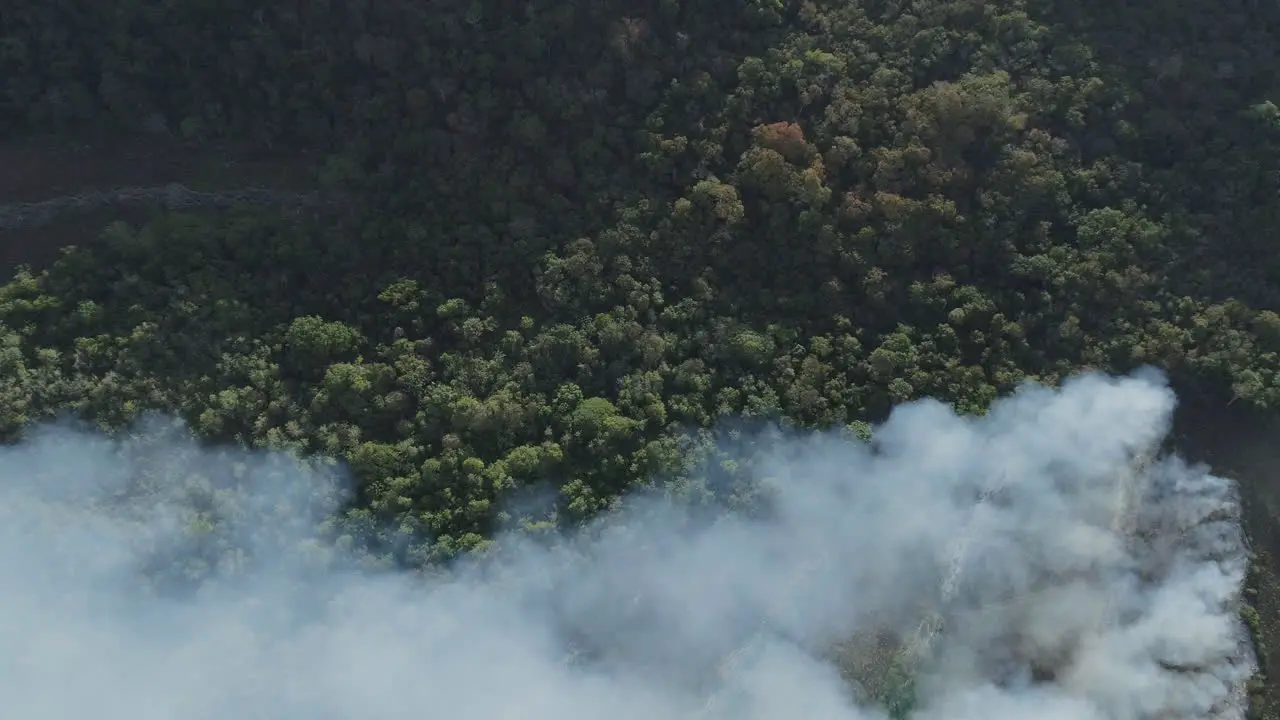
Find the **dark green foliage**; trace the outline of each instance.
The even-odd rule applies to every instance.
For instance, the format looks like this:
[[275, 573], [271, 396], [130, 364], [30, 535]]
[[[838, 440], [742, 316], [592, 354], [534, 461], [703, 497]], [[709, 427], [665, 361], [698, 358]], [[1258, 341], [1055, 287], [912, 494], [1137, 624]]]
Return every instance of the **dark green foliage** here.
[[[359, 492], [334, 532], [393, 563], [421, 567], [485, 545], [499, 527], [538, 530], [592, 516], [643, 483], [744, 504], [735, 466], [717, 467], [715, 483], [693, 486], [720, 418], [744, 416], [795, 426], [861, 426], [902, 401], [931, 394], [973, 413], [1026, 377], [1053, 381], [1084, 367], [1124, 370], [1150, 362], [1168, 370], [1180, 386], [1265, 410], [1280, 406], [1280, 267], [1271, 244], [1280, 225], [1279, 10], [1267, 4], [1173, 0], [1143, 4], [993, 1], [640, 3], [310, 2], [259, 4], [133, 0], [121, 3], [49, 2], [0, 11], [0, 131], [124, 129], [317, 148], [333, 154], [322, 179], [358, 198], [349, 214], [320, 221], [264, 215], [159, 218], [143, 227], [111, 226], [104, 243], [71, 251], [49, 269], [21, 273], [0, 291], [0, 432], [13, 439], [27, 423], [70, 409], [106, 426], [122, 426], [149, 408], [177, 413], [205, 437], [342, 457], [355, 472]], [[557, 500], [528, 513], [510, 500], [543, 489]]]

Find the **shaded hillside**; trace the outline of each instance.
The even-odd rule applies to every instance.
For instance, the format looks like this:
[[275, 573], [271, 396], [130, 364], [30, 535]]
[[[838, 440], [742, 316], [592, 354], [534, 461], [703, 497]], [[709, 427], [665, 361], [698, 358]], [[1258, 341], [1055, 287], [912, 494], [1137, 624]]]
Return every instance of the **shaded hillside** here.
[[203, 145], [167, 138], [101, 134], [73, 139], [45, 136], [30, 137], [0, 145], [0, 266], [6, 273], [23, 264], [43, 267], [57, 258], [63, 247], [96, 241], [103, 228], [113, 221], [144, 223], [161, 211], [179, 209], [216, 211], [235, 206], [305, 206], [314, 190], [320, 163], [314, 155], [303, 152], [272, 152], [222, 144]]

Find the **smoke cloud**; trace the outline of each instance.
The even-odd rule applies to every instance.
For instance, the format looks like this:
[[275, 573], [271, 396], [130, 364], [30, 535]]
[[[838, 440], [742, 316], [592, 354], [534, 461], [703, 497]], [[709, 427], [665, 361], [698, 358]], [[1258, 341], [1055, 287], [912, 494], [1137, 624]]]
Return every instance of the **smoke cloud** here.
[[1029, 385], [979, 418], [959, 417], [942, 404], [924, 400], [899, 407], [866, 444], [837, 434], [755, 436], [741, 462], [753, 469], [758, 508], [709, 516], [658, 494], [641, 495], [577, 534], [537, 542], [514, 534], [500, 538], [495, 551], [431, 576], [360, 571], [342, 561], [342, 549], [313, 539], [344, 496], [338, 474], [284, 456], [206, 448], [173, 432], [151, 431], [123, 441], [50, 426], [0, 455], [0, 717], [50, 720], [383, 719], [680, 720], [861, 720], [894, 716], [928, 720], [1106, 720], [1243, 717], [1242, 687], [1255, 665], [1237, 617], [1246, 559], [1232, 483], [1159, 451], [1176, 399], [1157, 373], [1127, 377], [1080, 376], [1055, 389]]

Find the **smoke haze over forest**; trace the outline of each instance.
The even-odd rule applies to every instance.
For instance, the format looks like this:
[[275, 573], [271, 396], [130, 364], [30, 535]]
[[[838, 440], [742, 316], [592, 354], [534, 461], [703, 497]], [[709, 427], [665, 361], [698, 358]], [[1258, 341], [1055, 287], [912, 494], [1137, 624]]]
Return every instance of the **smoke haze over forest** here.
[[282, 2], [7, 2], [0, 10], [0, 345], [0, 720], [503, 718], [1088, 720], [1280, 719], [1280, 263], [1280, 3], [1247, 0], [1103, 1], [988, 0], [503, 3], [476, 1]]
[[[172, 431], [143, 432], [125, 443], [56, 425], [0, 452], [0, 717], [125, 720], [252, 718], [395, 719], [446, 716], [461, 720], [714, 718], [846, 720], [884, 716], [830, 658], [832, 644], [874, 633], [909, 637], [926, 614], [939, 611], [947, 622], [915, 678], [913, 716], [925, 720], [1137, 720], [1145, 718], [1242, 718], [1243, 684], [1254, 668], [1236, 605], [1247, 562], [1232, 483], [1170, 456], [1154, 458], [1126, 526], [1119, 480], [1167, 434], [1176, 398], [1157, 373], [1121, 378], [1085, 374], [1056, 389], [1028, 385], [981, 417], [961, 417], [934, 400], [900, 405], [867, 444], [844, 436], [760, 434], [751, 445], [759, 500], [751, 513], [702, 514], [661, 493], [641, 494], [568, 537], [498, 536], [495, 551], [431, 576], [360, 571], [322, 541], [325, 516], [339, 509], [344, 483], [336, 474], [277, 455], [206, 448]], [[944, 605], [938, 599], [964, 540], [958, 580]]]

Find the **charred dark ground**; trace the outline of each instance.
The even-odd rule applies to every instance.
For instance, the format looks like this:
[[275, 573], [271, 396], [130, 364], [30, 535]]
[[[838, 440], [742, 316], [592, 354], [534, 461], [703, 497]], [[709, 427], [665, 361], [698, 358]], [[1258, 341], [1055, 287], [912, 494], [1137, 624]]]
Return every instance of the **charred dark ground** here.
[[[1233, 404], [1226, 407], [1211, 399], [1188, 394], [1179, 406], [1174, 433], [1178, 449], [1190, 459], [1205, 463], [1215, 472], [1238, 481], [1243, 503], [1243, 519], [1253, 558], [1245, 593], [1249, 606], [1244, 615], [1252, 633], [1263, 677], [1270, 677], [1274, 668], [1280, 667], [1280, 421], [1274, 414], [1253, 410]], [[1260, 680], [1250, 689], [1254, 717], [1267, 717], [1277, 709], [1278, 697], [1273, 685]]]

